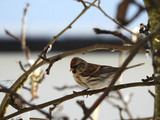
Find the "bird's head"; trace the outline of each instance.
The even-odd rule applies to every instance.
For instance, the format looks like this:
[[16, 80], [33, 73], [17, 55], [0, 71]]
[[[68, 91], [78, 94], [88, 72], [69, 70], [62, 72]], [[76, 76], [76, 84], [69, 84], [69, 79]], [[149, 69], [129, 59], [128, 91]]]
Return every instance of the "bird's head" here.
[[88, 66], [88, 63], [84, 60], [80, 58], [76, 57], [75, 57], [71, 60], [70, 65], [70, 72], [71, 70], [73, 74], [80, 74], [85, 71]]

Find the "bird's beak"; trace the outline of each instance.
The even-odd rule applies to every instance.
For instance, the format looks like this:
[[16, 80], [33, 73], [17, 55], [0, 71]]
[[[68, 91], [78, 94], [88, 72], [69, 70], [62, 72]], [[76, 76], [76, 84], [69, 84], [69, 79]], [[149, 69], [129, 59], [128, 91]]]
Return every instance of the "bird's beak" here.
[[74, 68], [71, 68], [70, 71], [74, 71]]

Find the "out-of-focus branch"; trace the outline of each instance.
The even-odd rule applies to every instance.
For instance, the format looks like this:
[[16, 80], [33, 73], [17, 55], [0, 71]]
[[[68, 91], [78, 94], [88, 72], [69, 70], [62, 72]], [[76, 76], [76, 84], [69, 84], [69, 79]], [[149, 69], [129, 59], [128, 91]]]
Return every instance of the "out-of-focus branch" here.
[[26, 39], [25, 35], [26, 37], [25, 32], [26, 26], [25, 21], [26, 23], [27, 13], [30, 5], [29, 2], [24, 10], [24, 13], [22, 21], [22, 27], [21, 38], [19, 38], [11, 33], [7, 30], [5, 30], [6, 34], [12, 37], [20, 42], [21, 44], [22, 49], [25, 51], [27, 59], [29, 59], [30, 55], [30, 50], [26, 45]]
[[27, 2], [27, 6], [24, 10], [24, 15], [22, 21], [22, 27], [21, 40], [22, 47], [26, 54], [27, 59], [29, 59], [30, 55], [30, 50], [26, 45], [26, 36], [25, 32], [26, 28], [26, 22], [27, 14], [30, 4], [28, 3]]
[[23, 66], [20, 60], [19, 63], [20, 67], [25, 73], [26, 71]]
[[129, 101], [126, 102], [124, 99], [122, 94], [121, 91], [117, 91], [118, 95], [119, 95], [120, 99], [124, 105], [126, 107], [124, 109], [130, 118], [131, 120], [133, 118], [130, 111], [128, 107], [128, 105], [131, 99], [131, 95]]
[[58, 87], [54, 86], [54, 89], [61, 91], [67, 89], [80, 88], [80, 86], [76, 85], [70, 86], [66, 85], [62, 87]]
[[21, 39], [18, 37], [12, 34], [12, 33], [5, 29], [6, 34], [12, 37], [20, 42], [21, 42]]
[[[118, 5], [117, 14], [117, 19], [122, 25], [126, 25], [130, 23], [136, 18], [137, 18], [140, 13], [145, 10], [145, 8], [133, 0], [124, 0]], [[126, 15], [128, 8], [130, 4], [134, 4], [139, 8], [138, 12], [135, 12], [137, 13], [133, 16], [131, 16], [133, 17], [129, 19], [131, 20], [126, 20]]]
[[[120, 28], [122, 28], [132, 34], [138, 37], [139, 38], [144, 39], [143, 36], [137, 34], [131, 31], [122, 25], [117, 21], [115, 20], [117, 19], [112, 18], [100, 7], [94, 4], [95, 7], [99, 9], [102, 13], [112, 21], [117, 24]], [[86, 2], [86, 3], [91, 4], [90, 2]]]
[[[87, 108], [84, 101], [82, 99], [81, 101], [77, 101], [77, 104], [82, 108], [84, 115], [86, 113], [87, 109]], [[89, 118], [92, 120], [94, 119], [90, 116]]]
[[27, 13], [30, 5], [31, 4], [27, 3], [27, 6], [24, 10], [24, 15], [22, 21], [22, 25], [21, 36], [22, 48], [25, 49], [26, 47], [26, 39], [25, 41], [26, 37], [25, 31], [26, 29], [26, 23]]
[[[131, 120], [133, 118], [129, 109], [128, 105], [131, 100], [132, 96], [132, 93], [129, 97], [129, 100], [127, 101], [125, 101], [122, 93], [119, 89], [117, 92], [117, 93], [119, 97], [119, 98], [124, 105], [124, 109], [120, 109], [119, 108], [121, 118], [122, 116], [121, 112], [122, 114], [122, 110], [124, 110], [126, 113], [126, 115], [127, 113], [130, 118]], [[122, 51], [119, 57], [119, 67], [121, 67], [123, 63], [125, 54], [126, 54], [126, 51]], [[122, 74], [121, 74], [117, 82], [119, 86], [120, 83], [121, 85], [122, 79]]]
[[[36, 105], [31, 104], [24, 99], [20, 95], [1, 85], [0, 85], [1, 89], [0, 89], [0, 92], [10, 93], [12, 96], [14, 96], [19, 99], [19, 104], [26, 104], [34, 108], [34, 109], [38, 110], [40, 112], [45, 115], [47, 118], [51, 118], [51, 115], [41, 110], [39, 107], [36, 106]], [[26, 109], [24, 107], [18, 110], [23, 110], [23, 109]], [[14, 116], [11, 117], [13, 117], [16, 116], [17, 114], [14, 115]], [[19, 106], [22, 106], [22, 105], [19, 105]], [[18, 104], [17, 105], [18, 105]], [[18, 113], [18, 112], [17, 112]]]
[[117, 37], [122, 39], [122, 40], [126, 42], [124, 43], [130, 43], [128, 44], [134, 45], [135, 43], [130, 39], [125, 36], [121, 33], [120, 33], [117, 31], [111, 31], [105, 30], [101, 30], [97, 28], [94, 28], [95, 33], [98, 34], [111, 34]]

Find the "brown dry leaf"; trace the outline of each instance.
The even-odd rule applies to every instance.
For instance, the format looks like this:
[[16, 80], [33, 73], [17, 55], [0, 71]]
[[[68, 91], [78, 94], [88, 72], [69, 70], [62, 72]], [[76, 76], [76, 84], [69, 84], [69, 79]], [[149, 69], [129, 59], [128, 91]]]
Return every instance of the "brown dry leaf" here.
[[117, 12], [117, 16], [116, 17], [119, 22], [124, 25], [127, 23], [125, 19], [127, 10], [130, 3], [134, 1], [132, 0], [123, 0], [118, 6]]

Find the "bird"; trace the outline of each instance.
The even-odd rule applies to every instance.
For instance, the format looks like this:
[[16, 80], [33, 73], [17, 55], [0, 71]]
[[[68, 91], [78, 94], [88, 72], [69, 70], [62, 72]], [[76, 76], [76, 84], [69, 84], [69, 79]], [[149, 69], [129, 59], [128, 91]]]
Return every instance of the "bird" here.
[[[103, 65], [100, 65], [86, 62], [86, 61], [78, 57], [75, 57], [71, 60], [70, 65], [70, 71], [72, 71], [73, 77], [77, 84], [87, 89], [95, 90], [102, 89], [106, 87], [108, 87], [112, 80], [116, 72], [120, 67], [116, 67]], [[126, 68], [125, 70], [142, 65], [145, 63], [140, 63]]]

